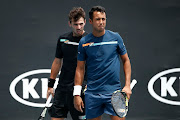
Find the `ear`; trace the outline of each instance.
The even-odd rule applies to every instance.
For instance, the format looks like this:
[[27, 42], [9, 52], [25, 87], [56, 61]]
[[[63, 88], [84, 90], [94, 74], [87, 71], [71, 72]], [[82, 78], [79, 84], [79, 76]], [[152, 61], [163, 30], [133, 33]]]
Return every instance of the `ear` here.
[[72, 26], [69, 20], [68, 23], [70, 28]]
[[89, 17], [89, 23], [92, 24], [92, 21]]

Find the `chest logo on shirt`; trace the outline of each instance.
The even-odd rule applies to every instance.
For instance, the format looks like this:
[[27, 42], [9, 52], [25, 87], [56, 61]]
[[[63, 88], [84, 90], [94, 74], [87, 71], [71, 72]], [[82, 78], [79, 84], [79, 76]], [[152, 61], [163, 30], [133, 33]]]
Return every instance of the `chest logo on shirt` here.
[[83, 47], [87, 46], [91, 46], [95, 43], [93, 42], [89, 43], [87, 43], [82, 45]]
[[104, 42], [96, 43], [92, 42], [90, 43], [82, 44], [83, 47], [90, 46], [96, 46], [101, 45], [105, 45], [118, 44], [118, 41], [111, 41], [109, 42]]
[[72, 42], [66, 39], [60, 39], [60, 42], [64, 42], [65, 44], [78, 45], [80, 44], [76, 42]]

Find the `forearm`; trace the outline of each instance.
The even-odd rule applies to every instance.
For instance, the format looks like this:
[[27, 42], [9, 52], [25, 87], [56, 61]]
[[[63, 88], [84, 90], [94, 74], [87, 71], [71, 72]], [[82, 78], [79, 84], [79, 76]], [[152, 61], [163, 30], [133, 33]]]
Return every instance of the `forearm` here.
[[62, 66], [62, 59], [56, 58], [55, 58], [52, 64], [50, 78], [52, 79], [56, 79], [57, 76]]
[[52, 64], [50, 78], [48, 81], [48, 86], [47, 95], [47, 99], [51, 93], [54, 97], [54, 91], [53, 87], [55, 82], [56, 76], [57, 76], [62, 65], [62, 59], [56, 58], [55, 58]]
[[129, 58], [128, 60], [124, 61], [123, 66], [125, 77], [125, 86], [130, 86], [131, 78], [131, 66]]
[[85, 62], [83, 61], [79, 61], [78, 60], [77, 65], [75, 76], [74, 84], [77, 85], [82, 85], [84, 79], [85, 67]]
[[77, 85], [82, 85], [84, 78], [84, 69], [81, 70], [77, 69], [76, 71], [74, 84]]
[[130, 86], [131, 76], [131, 66], [129, 58], [127, 53], [125, 54], [120, 56], [122, 60], [124, 73], [125, 75], [125, 86]]

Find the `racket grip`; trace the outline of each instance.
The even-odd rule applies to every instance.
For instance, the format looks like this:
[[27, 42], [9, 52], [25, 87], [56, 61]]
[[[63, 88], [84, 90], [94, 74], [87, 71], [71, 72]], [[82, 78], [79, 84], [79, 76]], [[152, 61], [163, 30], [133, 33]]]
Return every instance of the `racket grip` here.
[[49, 107], [48, 106], [50, 103], [52, 98], [52, 94], [51, 93], [47, 100], [45, 106], [45, 107]]

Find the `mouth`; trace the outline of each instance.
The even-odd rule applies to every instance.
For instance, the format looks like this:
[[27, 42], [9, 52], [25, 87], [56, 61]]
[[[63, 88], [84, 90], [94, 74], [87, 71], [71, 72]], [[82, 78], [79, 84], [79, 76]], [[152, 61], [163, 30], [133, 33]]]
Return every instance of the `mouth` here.
[[81, 30], [76, 30], [77, 33], [81, 33], [83, 31]]
[[79, 36], [80, 35], [82, 35], [83, 31], [84, 30], [77, 30], [76, 29], [75, 34]]
[[100, 28], [104, 28], [104, 26], [97, 26]]

